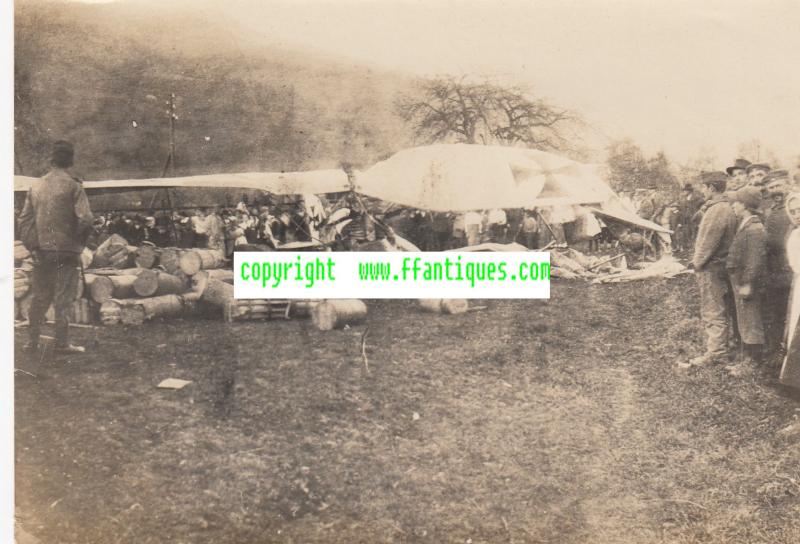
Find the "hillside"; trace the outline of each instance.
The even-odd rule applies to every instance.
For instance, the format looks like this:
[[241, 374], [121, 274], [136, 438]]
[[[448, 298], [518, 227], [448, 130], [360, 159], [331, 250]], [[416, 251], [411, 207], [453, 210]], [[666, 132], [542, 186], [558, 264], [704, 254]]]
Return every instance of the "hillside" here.
[[202, 11], [126, 3], [89, 5], [19, 1], [15, 8], [15, 171], [28, 175], [41, 175], [49, 142], [59, 137], [75, 141], [78, 150], [77, 171], [87, 179], [161, 176], [168, 153], [169, 127], [166, 102], [172, 92], [177, 96], [175, 175], [255, 170], [272, 171], [334, 167], [343, 162], [366, 166], [409, 143], [409, 133], [393, 112], [394, 99], [414, 86], [408, 77], [263, 43], [261, 37], [248, 35], [228, 20]]

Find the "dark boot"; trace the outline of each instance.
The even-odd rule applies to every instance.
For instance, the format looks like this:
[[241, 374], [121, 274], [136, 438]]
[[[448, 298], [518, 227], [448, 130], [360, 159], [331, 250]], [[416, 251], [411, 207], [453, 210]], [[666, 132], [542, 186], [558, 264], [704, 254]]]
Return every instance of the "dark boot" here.
[[760, 365], [763, 361], [763, 344], [744, 344], [746, 357], [750, 359], [754, 365]]

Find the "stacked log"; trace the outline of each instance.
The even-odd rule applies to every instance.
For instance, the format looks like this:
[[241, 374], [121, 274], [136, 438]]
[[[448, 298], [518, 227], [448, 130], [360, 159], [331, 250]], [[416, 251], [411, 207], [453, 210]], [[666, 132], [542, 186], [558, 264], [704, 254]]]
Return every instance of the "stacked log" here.
[[257, 320], [290, 319], [290, 300], [282, 299], [278, 300], [254, 299], [250, 300], [240, 299], [229, 301], [223, 309], [225, 322], [229, 322], [245, 320]]
[[183, 279], [157, 270], [142, 270], [135, 278], [133, 285], [134, 293], [141, 297], [153, 297], [163, 295], [181, 294], [185, 289], [185, 284]]
[[113, 269], [115, 268], [91, 268], [85, 270], [86, 275], [99, 276], [137, 275], [142, 272], [143, 269], [139, 268]]
[[14, 256], [15, 266], [19, 266], [22, 261], [27, 260], [31, 257], [30, 253], [25, 247], [21, 241], [14, 241]]
[[367, 314], [367, 307], [363, 301], [355, 299], [338, 299], [334, 300], [327, 300], [319, 302], [311, 311], [312, 322], [317, 329], [325, 331], [341, 328], [363, 322], [366, 318]]
[[182, 252], [187, 251], [179, 248], [162, 248], [159, 253], [159, 266], [164, 269], [168, 273], [174, 275], [181, 270], [180, 265], [180, 257]]
[[138, 277], [134, 275], [118, 275], [116, 276], [96, 276], [92, 282], [90, 293], [91, 299], [100, 304], [112, 298], [121, 299], [130, 298], [135, 296], [134, 283]]
[[[199, 308], [211, 308], [221, 312], [226, 321], [251, 320], [264, 320], [295, 317], [310, 317], [319, 301], [259, 300], [235, 300], [233, 294], [234, 274], [232, 270], [219, 268], [227, 262], [222, 250], [214, 249], [158, 248], [147, 242], [138, 247], [131, 246], [120, 235], [112, 235], [93, 253], [87, 250], [81, 256], [84, 274], [76, 288], [76, 300], [69, 313], [70, 321], [76, 323], [99, 321], [107, 325], [120, 324], [137, 325], [158, 317], [171, 317], [192, 314]], [[17, 316], [29, 318], [31, 302], [30, 275], [32, 269], [30, 255], [21, 243], [15, 242], [15, 295]], [[317, 317], [321, 328], [333, 328], [359, 322], [367, 312], [361, 301], [329, 301], [330, 311]], [[55, 319], [52, 306], [46, 316], [51, 320]]]
[[120, 269], [128, 267], [132, 264], [137, 250], [136, 246], [130, 246], [125, 239], [115, 233], [99, 246], [94, 254], [91, 267], [96, 268], [113, 268]]
[[202, 270], [208, 270], [218, 268], [225, 264], [225, 258], [224, 254], [221, 250], [209, 249], [193, 249], [184, 251], [179, 254], [179, 267], [187, 275], [191, 276]]
[[114, 325], [121, 322], [122, 306], [123, 305], [119, 300], [110, 299], [102, 303], [99, 308], [99, 316], [100, 320], [103, 325]]
[[182, 314], [184, 309], [183, 301], [181, 295], [170, 294], [166, 295], [132, 300], [121, 306], [120, 318], [123, 324], [132, 325], [140, 325], [146, 321], [155, 317], [165, 317], [178, 316]]
[[223, 269], [211, 269], [203, 271], [209, 278], [225, 282], [232, 285], [234, 282], [234, 275], [233, 270]]
[[425, 311], [433, 313], [450, 314], [459, 314], [467, 312], [469, 309], [468, 301], [464, 299], [421, 299], [419, 302], [421, 308]]
[[214, 305], [223, 308], [234, 299], [234, 290], [233, 285], [217, 280], [211, 278], [204, 274], [197, 274], [192, 277], [193, 282], [192, 289], [200, 294], [200, 300]]
[[26, 271], [18, 267], [14, 272], [14, 297], [16, 301], [27, 295], [30, 289], [30, 280]]
[[292, 300], [290, 304], [289, 313], [289, 318], [310, 318], [314, 307], [321, 301], [317, 300]]
[[145, 269], [149, 269], [155, 267], [159, 259], [160, 250], [151, 244], [147, 243], [138, 246], [134, 260], [137, 267]]

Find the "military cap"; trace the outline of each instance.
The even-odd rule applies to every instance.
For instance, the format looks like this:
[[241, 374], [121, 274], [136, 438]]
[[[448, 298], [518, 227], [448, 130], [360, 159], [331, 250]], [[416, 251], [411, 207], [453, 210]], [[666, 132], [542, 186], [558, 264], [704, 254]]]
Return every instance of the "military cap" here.
[[727, 184], [728, 176], [723, 171], [710, 171], [712, 172], [705, 171], [700, 174], [700, 182], [704, 185], [710, 185], [720, 192], [724, 192]]
[[788, 182], [789, 178], [789, 174], [787, 170], [772, 170], [767, 174], [763, 180], [765, 184], [777, 180], [786, 179]]
[[760, 189], [753, 187], [743, 187], [732, 194], [733, 199], [743, 204], [750, 210], [757, 210], [761, 204], [762, 198], [762, 194]]
[[727, 168], [726, 172], [729, 176], [733, 176], [733, 172], [738, 169], [747, 171], [745, 170], [752, 164], [745, 159], [738, 158], [734, 161], [734, 165]]
[[768, 172], [772, 169], [769, 165], [762, 163], [754, 163], [746, 167], [746, 171], [748, 175], [749, 174], [754, 170], [760, 169], [761, 170], [765, 170], [763, 171]]

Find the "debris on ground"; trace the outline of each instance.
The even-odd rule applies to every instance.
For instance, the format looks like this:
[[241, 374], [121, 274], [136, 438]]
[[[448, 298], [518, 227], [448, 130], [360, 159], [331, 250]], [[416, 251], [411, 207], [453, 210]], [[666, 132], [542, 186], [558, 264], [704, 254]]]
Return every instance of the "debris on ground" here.
[[624, 254], [609, 257], [604, 255], [594, 256], [588, 256], [572, 248], [558, 248], [550, 251], [551, 265], [551, 276], [569, 279], [588, 278], [596, 278], [600, 272], [609, 272], [614, 273], [627, 271], [628, 267], [626, 258]]
[[596, 278], [592, 283], [616, 283], [658, 278], [672, 278], [680, 274], [693, 273], [671, 255], [664, 255], [658, 261], [651, 263], [642, 263], [640, 268], [613, 272]]
[[185, 380], [173, 378], [168, 378], [157, 384], [157, 388], [178, 390], [193, 382]]

